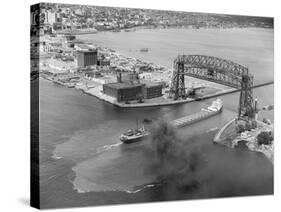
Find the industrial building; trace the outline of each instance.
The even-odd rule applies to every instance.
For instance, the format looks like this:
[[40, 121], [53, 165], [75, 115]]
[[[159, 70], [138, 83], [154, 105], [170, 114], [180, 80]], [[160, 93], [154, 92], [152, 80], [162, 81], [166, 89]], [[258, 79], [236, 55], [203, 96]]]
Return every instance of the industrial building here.
[[138, 74], [134, 72], [130, 73], [124, 73], [118, 72], [117, 75], [117, 82], [121, 83], [121, 82], [123, 83], [138, 84], [140, 83], [139, 76]]
[[144, 81], [140, 81], [138, 76], [136, 73], [132, 73], [126, 74], [124, 76], [120, 73], [118, 73], [117, 76], [117, 82], [113, 83], [108, 83], [103, 85], [103, 93], [112, 97], [115, 97], [118, 102], [122, 102], [138, 100], [143, 99], [150, 99], [162, 96], [162, 84], [158, 83], [148, 82]]
[[104, 60], [98, 60], [97, 63], [98, 66], [110, 66], [110, 60], [102, 59]]
[[97, 65], [97, 51], [96, 49], [93, 49], [89, 50], [81, 50], [77, 51], [77, 67], [79, 68], [83, 68], [89, 66]]
[[144, 84], [132, 84], [116, 82], [117, 83], [113, 83], [103, 84], [103, 90], [104, 94], [111, 96], [116, 98], [118, 102], [123, 102], [137, 100], [138, 96], [142, 95], [144, 86]]
[[100, 66], [110, 66], [110, 60], [105, 57], [104, 55], [100, 55], [98, 58], [97, 65]]
[[143, 92], [143, 97], [146, 99], [156, 98], [162, 96], [162, 84], [160, 83], [144, 82], [143, 82], [145, 85]]

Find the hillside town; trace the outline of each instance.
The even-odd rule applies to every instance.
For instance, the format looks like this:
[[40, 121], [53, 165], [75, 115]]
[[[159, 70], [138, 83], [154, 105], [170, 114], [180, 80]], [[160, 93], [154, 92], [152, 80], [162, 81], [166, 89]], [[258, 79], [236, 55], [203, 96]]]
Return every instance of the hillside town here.
[[[103, 46], [99, 46], [94, 43], [77, 39], [76, 34], [97, 33], [103, 31], [111, 31], [115, 32], [136, 30], [137, 27], [154, 28], [160, 27], [164, 28], [169, 27], [206, 28], [258, 27], [270, 28], [274, 25], [266, 19], [259, 17], [250, 17], [209, 14], [166, 11], [120, 8], [61, 4], [41, 3], [31, 8], [31, 80], [40, 76], [59, 84], [80, 89], [89, 94], [120, 106], [124, 104], [137, 104], [142, 103], [142, 106], [154, 104], [169, 104], [173, 103], [169, 96], [169, 86], [173, 71], [166, 68], [150, 62], [122, 55], [113, 49]], [[197, 79], [192, 79], [192, 84], [187, 76], [186, 85], [189, 88], [187, 98], [182, 101], [192, 101], [198, 98], [206, 97], [232, 91], [229, 87]], [[144, 48], [139, 51], [147, 52], [149, 48]]]
[[39, 11], [35, 7], [31, 13], [31, 26], [35, 26], [31, 33], [36, 33], [36, 27], [40, 25], [40, 34], [63, 33], [69, 32], [78, 34], [89, 33], [96, 33], [100, 31], [118, 31], [122, 30], [129, 31], [136, 27], [165, 27], [177, 27], [200, 28], [232, 28], [253, 27], [272, 28], [274, 23], [264, 17], [255, 17], [213, 14], [201, 13], [191, 13], [185, 12], [167, 11], [127, 8], [103, 7], [93, 6], [77, 5], [42, 3], [41, 2]]
[[187, 87], [187, 94], [185, 98], [176, 100], [169, 95], [171, 81], [173, 70], [150, 62], [123, 55], [110, 48], [97, 45], [91, 42], [77, 39], [75, 35], [67, 34], [49, 35], [41, 36], [39, 41], [34, 35], [31, 41], [31, 79], [36, 79], [40, 74], [40, 77], [61, 85], [82, 90], [83, 92], [120, 107], [138, 107], [176, 104], [186, 102], [194, 101], [199, 98], [206, 98], [235, 90], [227, 86], [186, 76], [185, 83]]

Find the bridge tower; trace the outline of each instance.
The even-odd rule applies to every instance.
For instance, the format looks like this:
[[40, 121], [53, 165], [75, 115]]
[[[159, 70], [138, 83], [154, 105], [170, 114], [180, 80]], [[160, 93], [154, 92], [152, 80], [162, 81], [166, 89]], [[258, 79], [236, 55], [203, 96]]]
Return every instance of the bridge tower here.
[[173, 74], [172, 79], [170, 90], [170, 95], [174, 95], [174, 99], [177, 100], [179, 97], [184, 98], [186, 97], [185, 78], [184, 80], [185, 74], [185, 70], [184, 63], [183, 59], [179, 58], [174, 62], [174, 70]]
[[248, 69], [247, 70], [247, 71], [243, 73], [243, 74], [241, 77], [241, 89], [239, 102], [238, 111], [238, 119], [242, 119], [246, 121], [249, 121], [255, 118], [255, 113], [253, 95], [252, 87], [253, 85], [253, 76], [249, 74]]

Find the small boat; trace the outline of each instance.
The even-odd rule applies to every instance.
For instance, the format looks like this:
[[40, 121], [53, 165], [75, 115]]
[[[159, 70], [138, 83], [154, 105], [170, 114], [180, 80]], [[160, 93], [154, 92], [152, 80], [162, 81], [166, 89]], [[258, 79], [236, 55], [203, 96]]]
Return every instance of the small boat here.
[[141, 128], [134, 129], [130, 129], [125, 132], [120, 136], [120, 140], [124, 143], [127, 144], [132, 143], [143, 140], [146, 137], [150, 134], [144, 127], [143, 125]]
[[145, 123], [152, 123], [154, 121], [152, 119], [144, 118], [143, 121]]
[[148, 52], [148, 48], [142, 48], [141, 47], [140, 52]]
[[124, 143], [127, 144], [132, 143], [143, 140], [146, 137], [150, 134], [145, 128], [143, 124], [142, 127], [139, 128], [138, 125], [138, 120], [136, 120], [136, 125], [138, 126], [134, 129], [130, 129], [125, 132], [120, 136], [120, 140]]

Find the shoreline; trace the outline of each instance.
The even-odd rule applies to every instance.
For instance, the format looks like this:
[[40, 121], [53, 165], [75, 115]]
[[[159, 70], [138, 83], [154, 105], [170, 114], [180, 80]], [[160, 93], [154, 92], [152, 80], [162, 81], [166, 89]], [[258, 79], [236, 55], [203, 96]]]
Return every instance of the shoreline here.
[[[221, 138], [222, 134], [224, 134], [227, 129], [235, 122], [235, 119], [231, 119], [233, 120], [228, 121], [216, 134], [213, 140], [213, 143], [223, 145], [229, 148], [236, 148], [239, 142], [246, 141], [247, 150], [252, 152], [261, 153], [274, 165], [274, 152], [273, 147], [271, 150], [271, 145], [265, 145], [255, 146], [255, 144], [247, 138], [242, 138], [238, 136], [237, 136], [226, 143], [224, 138]], [[272, 146], [274, 145], [272, 142]], [[258, 122], [262, 123], [261, 121]]]
[[[68, 88], [74, 88], [78, 90], [82, 91], [82, 93], [98, 98], [98, 99], [111, 104], [118, 107], [123, 108], [136, 108], [155, 107], [168, 106], [181, 104], [204, 100], [217, 97], [224, 95], [226, 95], [240, 91], [240, 89], [232, 88], [227, 89], [229, 90], [220, 91], [214, 94], [210, 94], [199, 98], [200, 99], [189, 99], [191, 98], [176, 100], [167, 100], [166, 102], [136, 103], [127, 104], [123, 103], [120, 103], [115, 100], [115, 98], [105, 95], [101, 93], [101, 87], [102, 85], [89, 89], [78, 87], [74, 85], [68, 85], [62, 82], [56, 81], [47, 77], [40, 76], [44, 79]], [[274, 81], [270, 81], [253, 86], [252, 88], [256, 88], [269, 85], [274, 84]]]
[[[153, 99], [144, 100], [144, 102], [142, 103], [131, 102], [127, 103], [121, 102], [117, 102], [116, 98], [107, 95], [102, 93], [102, 84], [100, 83], [92, 87], [88, 87], [87, 83], [83, 83], [81, 77], [81, 82], [66, 82], [55, 79], [51, 76], [45, 76], [46, 79], [58, 84], [71, 88], [75, 88], [80, 90], [84, 93], [91, 96], [95, 97], [101, 100], [111, 104], [117, 107], [124, 108], [133, 108], [156, 107], [167, 106], [180, 104], [204, 100], [221, 96], [241, 91], [239, 89], [225, 86], [219, 89], [219, 91], [215, 91], [211, 93], [207, 93], [197, 98], [190, 98], [175, 100], [168, 98], [167, 93], [165, 93], [160, 97]], [[107, 47], [98, 46], [100, 48], [112, 57], [114, 62], [121, 60], [126, 60], [129, 65], [133, 65], [136, 61], [145, 64], [149, 64], [154, 67], [158, 67], [168, 72], [172, 71], [167, 67], [157, 65], [153, 62], [150, 62], [137, 59], [133, 57], [122, 55], [115, 51]], [[151, 27], [151, 25], [146, 26], [141, 26], [131, 27], [135, 30], [130, 30], [133, 31], [140, 29], [167, 29], [160, 27]], [[252, 87], [254, 88], [259, 87], [275, 83], [272, 79], [271, 81], [257, 84]], [[219, 85], [221, 84], [206, 80], [199, 79], [207, 83], [213, 83]], [[190, 29], [187, 27], [177, 27], [171, 26], [170, 28], [179, 28]], [[224, 28], [221, 30], [234, 29], [241, 29], [236, 27], [237, 28]], [[192, 80], [196, 81], [197, 79], [193, 77], [189, 76]], [[215, 28], [204, 28], [204, 30], [213, 29]], [[86, 42], [86, 40], [82, 39], [82, 42]], [[164, 79], [168, 82], [169, 78]], [[111, 31], [110, 29], [106, 31]], [[117, 63], [117, 65], [121, 65]]]
[[[200, 99], [188, 99], [172, 100], [168, 102], [154, 103], [136, 103], [131, 104], [119, 103], [103, 97], [103, 94], [88, 92], [86, 90], [80, 89], [84, 93], [97, 98], [113, 105], [122, 108], [138, 108], [153, 107], [168, 106], [181, 104], [204, 100], [221, 96], [237, 92], [241, 91], [239, 90], [241, 89], [230, 88], [229, 90], [221, 91], [214, 94], [207, 95], [203, 97], [200, 97]], [[263, 83], [252, 87], [253, 88], [261, 87], [264, 86], [272, 84], [274, 84], [273, 80], [272, 82]]]
[[213, 27], [207, 28], [209, 27], [203, 27], [197, 28], [186, 26], [166, 26], [158, 25], [160, 26], [150, 25], [144, 25], [140, 26], [135, 26], [127, 28], [114, 29], [94, 30], [90, 28], [85, 30], [75, 30], [74, 32], [69, 30], [63, 31], [59, 31], [54, 34], [62, 35], [67, 34], [78, 35], [95, 34], [109, 32], [117, 33], [122, 32], [133, 32], [138, 30], [157, 29], [184, 29], [203, 30], [211, 30], [215, 29], [220, 30], [229, 30], [246, 29], [250, 29], [248, 28], [255, 29], [266, 29], [273, 30], [273, 28], [261, 27], [233, 27], [219, 28]]

